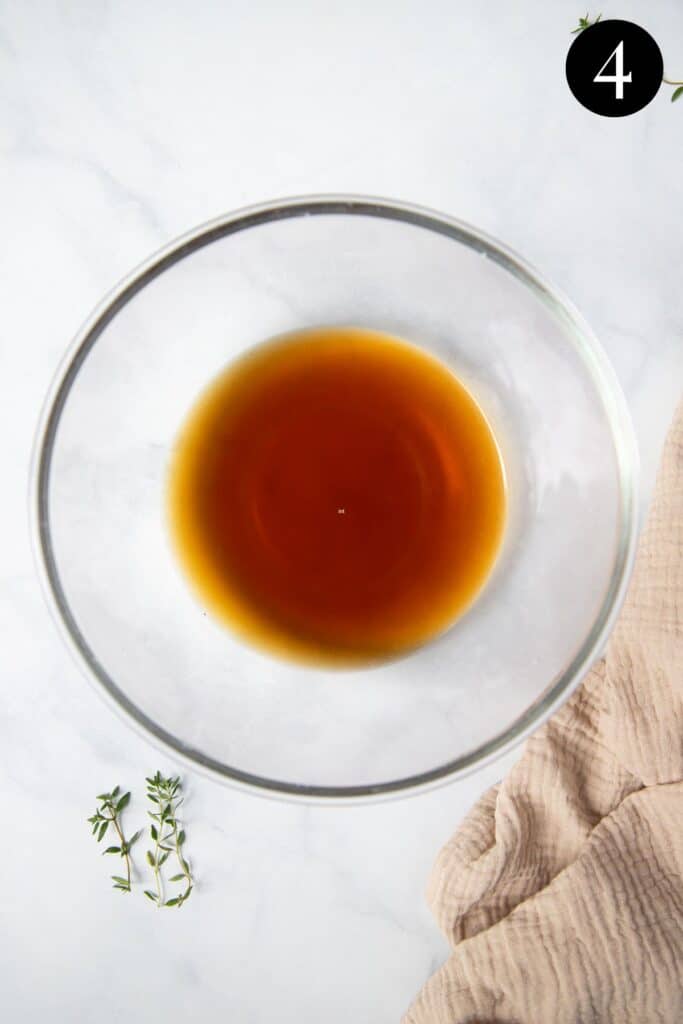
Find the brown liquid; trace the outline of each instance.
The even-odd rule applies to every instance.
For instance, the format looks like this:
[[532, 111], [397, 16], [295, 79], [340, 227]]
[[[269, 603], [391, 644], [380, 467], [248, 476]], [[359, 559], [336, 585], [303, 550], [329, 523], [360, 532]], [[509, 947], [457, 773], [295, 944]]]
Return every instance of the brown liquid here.
[[372, 331], [354, 328], [321, 328], [294, 333], [256, 348], [226, 369], [194, 407], [181, 433], [170, 475], [170, 512], [173, 536], [183, 565], [204, 603], [248, 640], [287, 656], [327, 663], [360, 663], [390, 657], [427, 641], [445, 629], [469, 605], [487, 577], [499, 548], [505, 519], [505, 483], [500, 457], [492, 432], [473, 398], [444, 365], [408, 343]]

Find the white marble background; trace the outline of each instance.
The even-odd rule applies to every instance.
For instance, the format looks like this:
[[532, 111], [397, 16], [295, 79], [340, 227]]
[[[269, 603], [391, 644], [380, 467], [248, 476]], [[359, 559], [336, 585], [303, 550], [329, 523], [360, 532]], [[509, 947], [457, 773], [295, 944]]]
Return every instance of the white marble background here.
[[[511, 759], [454, 786], [401, 802], [347, 809], [293, 806], [238, 794], [192, 774], [187, 777], [188, 845], [200, 882], [183, 912], [157, 912], [139, 896], [115, 895], [84, 823], [96, 792], [117, 782], [135, 787], [149, 770], [174, 767], [116, 719], [84, 681], [57, 639], [34, 578], [27, 526], [27, 469], [38, 408], [60, 355], [89, 309], [119, 277], [161, 243], [218, 212], [263, 199], [313, 191], [357, 191], [416, 201], [467, 219], [521, 250], [571, 295], [601, 336], [627, 394], [641, 447], [644, 503], [649, 493], [663, 436], [683, 380], [682, 177], [683, 104], [672, 106], [663, 92], [644, 112], [623, 120], [600, 120], [578, 106], [567, 90], [563, 70], [570, 29], [585, 10], [576, 0], [329, 2], [123, 0], [1, 0], [0, 10], [0, 341], [2, 349], [0, 552], [1, 706], [0, 717], [0, 997], [3, 1020], [14, 1022], [231, 1021], [239, 1024], [393, 1022], [447, 951], [425, 907], [423, 889], [433, 856], [476, 796], [509, 766]], [[683, 78], [683, 7], [675, 0], [603, 0], [602, 15], [639, 20], [659, 39], [669, 74]]]

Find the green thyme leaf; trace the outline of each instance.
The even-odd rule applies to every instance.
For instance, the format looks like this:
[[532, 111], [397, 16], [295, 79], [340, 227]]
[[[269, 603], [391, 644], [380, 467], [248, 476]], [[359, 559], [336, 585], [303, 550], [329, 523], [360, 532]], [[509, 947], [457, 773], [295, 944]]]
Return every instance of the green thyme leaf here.
[[577, 34], [599, 22], [603, 14], [600, 14], [591, 22], [588, 12], [585, 17], [580, 17], [578, 26], [575, 29], [571, 30], [571, 34]]
[[131, 792], [127, 792], [119, 799], [116, 805], [116, 813], [120, 814], [130, 801]]

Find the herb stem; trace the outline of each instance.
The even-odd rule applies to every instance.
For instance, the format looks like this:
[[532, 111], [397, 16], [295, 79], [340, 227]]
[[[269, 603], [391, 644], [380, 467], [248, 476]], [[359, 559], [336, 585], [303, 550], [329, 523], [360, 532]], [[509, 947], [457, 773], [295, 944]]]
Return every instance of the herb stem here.
[[121, 843], [121, 850], [125, 861], [128, 887], [130, 888], [131, 882], [131, 865], [128, 850], [128, 845], [125, 840], [123, 833], [121, 829], [115, 811], [111, 818], [111, 820], [120, 839]]
[[159, 863], [161, 838], [161, 825], [156, 836], [153, 858], [154, 858], [153, 870], [155, 879], [157, 894], [157, 906], [160, 907], [163, 905], [163, 888]]
[[175, 852], [179, 865], [186, 880], [187, 884], [186, 890], [183, 899], [188, 897], [193, 886], [193, 879], [187, 862], [183, 856], [181, 850], [181, 842], [174, 811], [173, 826], [173, 831]]

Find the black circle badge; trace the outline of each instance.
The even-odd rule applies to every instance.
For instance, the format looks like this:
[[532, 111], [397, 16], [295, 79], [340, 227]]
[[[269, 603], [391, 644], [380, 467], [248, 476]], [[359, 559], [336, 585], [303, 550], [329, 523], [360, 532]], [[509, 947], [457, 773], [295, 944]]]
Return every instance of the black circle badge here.
[[655, 96], [661, 85], [664, 71], [662, 54], [656, 42], [648, 32], [632, 22], [620, 20], [607, 20], [595, 23], [578, 35], [569, 49], [566, 61], [566, 77], [573, 95], [586, 108], [599, 115], [614, 117], [630, 115], [645, 107]]

